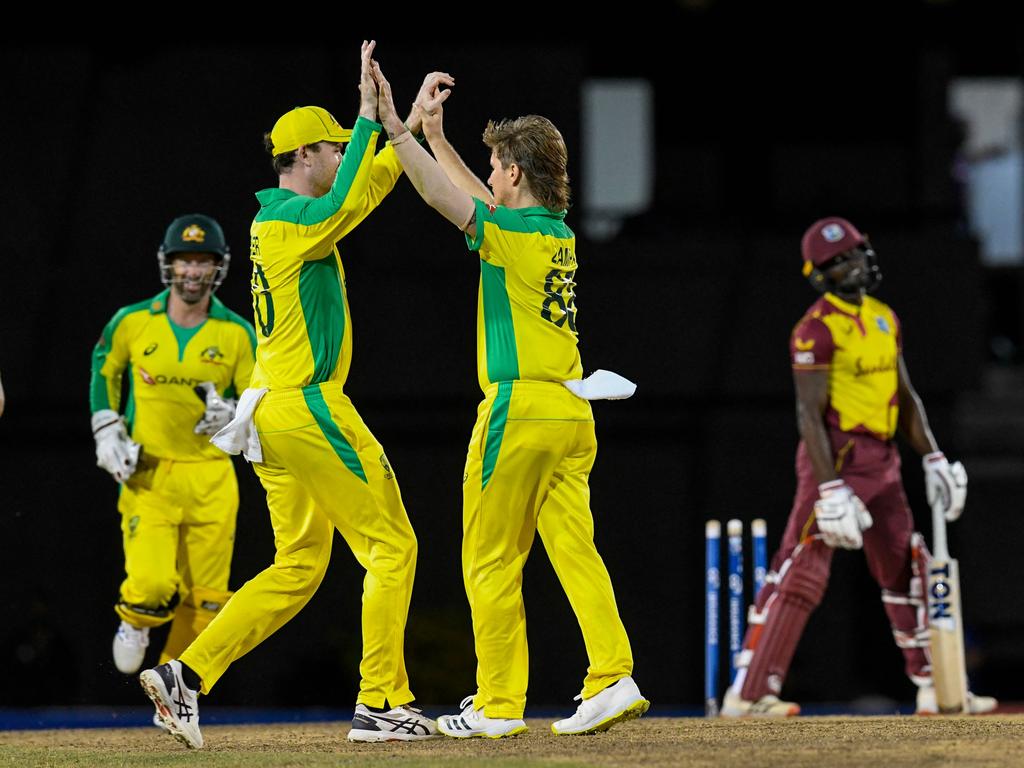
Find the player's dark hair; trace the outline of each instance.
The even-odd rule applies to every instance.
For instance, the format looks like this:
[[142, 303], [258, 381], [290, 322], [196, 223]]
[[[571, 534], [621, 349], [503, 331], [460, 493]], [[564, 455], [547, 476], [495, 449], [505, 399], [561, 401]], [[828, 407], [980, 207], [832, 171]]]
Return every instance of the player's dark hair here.
[[[270, 132], [266, 132], [263, 137], [265, 150], [272, 155], [272, 166], [275, 173], [279, 176], [291, 170], [297, 159], [297, 149], [277, 156], [273, 156], [273, 143]], [[320, 141], [315, 144], [306, 145], [308, 149], [313, 152], [320, 152]]]
[[515, 162], [521, 169], [528, 182], [531, 193], [548, 209], [556, 212], [567, 210], [570, 203], [570, 188], [567, 170], [567, 150], [562, 135], [549, 119], [535, 115], [527, 115], [513, 120], [489, 121], [483, 135], [483, 141], [495, 154], [504, 168]]

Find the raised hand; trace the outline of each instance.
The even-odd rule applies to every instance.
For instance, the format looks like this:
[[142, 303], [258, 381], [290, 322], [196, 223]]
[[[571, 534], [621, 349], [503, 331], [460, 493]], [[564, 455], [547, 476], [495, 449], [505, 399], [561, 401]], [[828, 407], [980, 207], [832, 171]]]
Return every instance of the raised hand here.
[[423, 124], [424, 118], [431, 118], [432, 127], [440, 131], [441, 110], [440, 106], [447, 97], [449, 90], [441, 91], [440, 85], [454, 86], [454, 78], [446, 72], [431, 72], [426, 76], [414, 102], [407, 124], [414, 133], [419, 132]]
[[390, 84], [381, 70], [378, 62], [371, 61], [372, 74], [378, 88], [378, 99], [377, 106], [381, 122], [389, 137], [393, 139], [406, 130], [406, 126], [400, 119], [395, 108]]
[[359, 87], [360, 97], [360, 104], [359, 115], [371, 120], [377, 121], [377, 84], [372, 73], [372, 55], [375, 48], [375, 40], [368, 41], [364, 40], [361, 46], [361, 66]]

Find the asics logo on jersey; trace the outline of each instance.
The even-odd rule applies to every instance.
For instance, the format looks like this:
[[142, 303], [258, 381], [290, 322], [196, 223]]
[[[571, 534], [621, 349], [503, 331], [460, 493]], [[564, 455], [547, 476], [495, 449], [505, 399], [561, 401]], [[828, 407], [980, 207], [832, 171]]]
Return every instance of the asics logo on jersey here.
[[143, 356], [148, 356], [155, 352], [158, 347], [158, 343], [154, 342], [146, 347], [143, 352]]

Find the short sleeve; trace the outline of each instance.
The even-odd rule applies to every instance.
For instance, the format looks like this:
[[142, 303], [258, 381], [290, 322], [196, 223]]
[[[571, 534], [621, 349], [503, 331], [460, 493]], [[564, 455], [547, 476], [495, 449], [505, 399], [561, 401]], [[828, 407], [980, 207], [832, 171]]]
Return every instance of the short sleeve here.
[[831, 363], [835, 348], [834, 342], [830, 330], [819, 318], [812, 316], [806, 316], [795, 328], [790, 339], [790, 354], [791, 364], [794, 371], [804, 371], [827, 370]]

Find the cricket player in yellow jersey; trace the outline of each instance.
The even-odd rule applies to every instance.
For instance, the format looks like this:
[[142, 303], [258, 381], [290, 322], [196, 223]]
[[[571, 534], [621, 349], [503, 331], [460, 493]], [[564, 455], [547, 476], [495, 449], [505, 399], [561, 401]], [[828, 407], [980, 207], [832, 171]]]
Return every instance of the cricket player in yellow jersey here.
[[[182, 651], [229, 599], [228, 582], [238, 504], [237, 482], [230, 458], [209, 443], [209, 436], [228, 423], [233, 414], [235, 395], [250, 384], [256, 342], [252, 326], [212, 295], [226, 275], [230, 256], [220, 225], [207, 215], [191, 214], [173, 220], [158, 253], [161, 277], [168, 289], [153, 298], [120, 309], [103, 330], [92, 359], [91, 409], [98, 461], [121, 485], [119, 500], [126, 573], [115, 609], [121, 621], [112, 646], [115, 664], [122, 673], [133, 674], [142, 666], [150, 628], [173, 622], [160, 660], [167, 661]], [[128, 390], [127, 401], [121, 402], [123, 382]]]
[[[951, 464], [939, 450], [903, 359], [900, 323], [891, 308], [869, 294], [882, 278], [871, 243], [847, 220], [832, 216], [815, 222], [802, 237], [803, 273], [823, 295], [808, 310], [792, 332], [790, 348], [801, 440], [796, 454], [797, 489], [788, 524], [766, 580], [750, 610], [749, 625], [734, 684], [727, 690], [721, 712], [724, 717], [778, 717], [799, 714], [799, 705], [779, 699], [789, 665], [808, 618], [825, 593], [834, 548], [863, 549], [868, 568], [878, 585], [895, 641], [903, 655], [906, 674], [917, 687], [917, 712], [936, 713], [922, 580], [930, 557], [920, 534], [914, 533], [912, 516], [902, 485], [900, 456], [893, 438], [898, 431], [922, 457], [929, 503], [942, 505], [946, 519], [955, 521], [963, 511], [967, 488], [967, 475], [959, 461]], [[969, 694], [969, 711], [983, 713], [996, 707], [995, 699]]]
[[581, 379], [582, 367], [578, 350], [574, 291], [577, 262], [574, 235], [564, 221], [569, 201], [566, 148], [559, 132], [549, 120], [534, 115], [487, 126], [483, 141], [491, 150], [490, 190], [466, 168], [442, 133], [441, 104], [451, 91], [438, 89], [417, 98], [425, 135], [437, 159], [436, 163], [417, 143], [396, 114], [389, 85], [375, 62], [374, 71], [380, 92], [380, 118], [412, 183], [427, 202], [464, 232], [470, 250], [478, 254], [481, 273], [477, 329], [478, 375], [484, 394], [470, 442], [464, 481], [463, 575], [472, 613], [477, 659], [477, 693], [464, 699], [461, 714], [439, 717], [438, 728], [449, 736], [498, 738], [522, 733], [529, 667], [522, 591], [522, 570], [537, 530], [581, 626], [590, 663], [576, 714], [553, 724], [555, 734], [591, 733], [644, 713], [649, 706], [631, 677], [633, 663], [629, 640], [619, 616], [609, 574], [594, 545], [588, 479], [597, 451], [591, 403], [570, 391], [562, 382]]
[[343, 129], [324, 108], [299, 107], [279, 118], [268, 138], [280, 186], [257, 193], [260, 209], [251, 227], [252, 292], [258, 332], [257, 360], [250, 390], [242, 396], [234, 429], [250, 425], [245, 412], [251, 410], [257, 446], [245, 450], [266, 491], [277, 551], [274, 563], [242, 587], [216, 621], [176, 660], [141, 674], [141, 681], [169, 730], [189, 747], [203, 746], [198, 723], [197, 690], [208, 694], [229, 665], [274, 633], [308, 602], [325, 576], [336, 528], [366, 572], [363, 586], [361, 683], [349, 738], [353, 741], [419, 740], [438, 736], [434, 722], [414, 706], [404, 658], [404, 636], [417, 556], [417, 542], [401, 498], [395, 474], [383, 450], [343, 391], [352, 356], [352, 333], [344, 270], [336, 243], [360, 223], [392, 189], [402, 169], [391, 146], [374, 154], [380, 131], [376, 118], [377, 93], [368, 65], [373, 43], [363, 43], [359, 117], [351, 130]]

